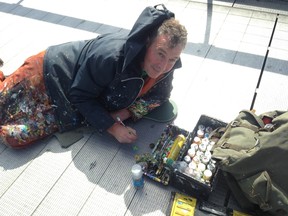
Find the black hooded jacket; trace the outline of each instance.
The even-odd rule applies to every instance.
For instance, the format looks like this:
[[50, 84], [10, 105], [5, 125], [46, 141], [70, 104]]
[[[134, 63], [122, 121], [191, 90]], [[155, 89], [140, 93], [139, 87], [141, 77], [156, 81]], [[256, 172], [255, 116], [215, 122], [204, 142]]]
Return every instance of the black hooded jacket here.
[[[45, 83], [54, 106], [60, 129], [62, 132], [73, 129], [87, 122], [101, 132], [112, 126], [115, 122], [108, 112], [119, 110], [128, 107], [137, 101], [137, 97], [143, 86], [144, 81], [141, 77], [142, 73], [139, 60], [145, 50], [146, 41], [149, 34], [160, 26], [164, 20], [174, 16], [174, 14], [165, 9], [159, 10], [156, 6], [145, 8], [135, 23], [129, 34], [121, 33], [105, 34], [91, 40], [71, 42], [49, 47], [46, 52], [44, 59], [44, 73]], [[173, 69], [154, 85], [150, 91], [142, 97], [142, 100], [152, 103], [156, 101], [160, 104], [164, 102], [169, 98], [172, 88], [173, 70], [182, 66], [179, 59]]]

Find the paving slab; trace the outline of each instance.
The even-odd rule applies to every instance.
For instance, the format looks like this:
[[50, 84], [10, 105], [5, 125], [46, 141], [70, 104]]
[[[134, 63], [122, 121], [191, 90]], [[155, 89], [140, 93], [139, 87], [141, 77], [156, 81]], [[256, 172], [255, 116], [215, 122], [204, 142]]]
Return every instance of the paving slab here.
[[[183, 67], [175, 72], [171, 97], [177, 104], [179, 113], [177, 117], [172, 123], [187, 130], [192, 131], [199, 118], [203, 114], [228, 122], [234, 119], [241, 109], [249, 109], [256, 90], [257, 94], [254, 106], [256, 113], [273, 109], [287, 109], [288, 92], [287, 87], [288, 56], [287, 43], [288, 21], [285, 6], [277, 1], [273, 1], [217, 0], [164, 0], [165, 5], [175, 13], [177, 18], [186, 26], [189, 33], [187, 46], [182, 55]], [[120, 145], [110, 136], [89, 133], [81, 140], [67, 149], [62, 149], [55, 138], [45, 140], [28, 149], [17, 151], [0, 144], [0, 212], [4, 215], [110, 215], [166, 215], [171, 193], [176, 190], [171, 186], [165, 187], [147, 179], [144, 190], [136, 191], [131, 184], [130, 170], [133, 163], [135, 154], [150, 152], [149, 144], [157, 141], [166, 125], [148, 120], [137, 122], [127, 121], [127, 125], [136, 128], [140, 140], [131, 145]], [[89, 39], [105, 32], [128, 31], [144, 7], [159, 4], [157, 0], [106, 0], [84, 0], [80, 1], [61, 0], [44, 1], [40, 0], [1, 0], [0, 5], [0, 19], [5, 20], [0, 27], [0, 56], [6, 62], [2, 70], [8, 75], [21, 65], [26, 58], [43, 50], [48, 46], [74, 40]], [[238, 207], [222, 179], [217, 186], [217, 191], [210, 196], [210, 201], [220, 204], [229, 196], [229, 206]], [[263, 67], [263, 74], [259, 88], [256, 88]], [[197, 210], [195, 215], [208, 215]]]
[[234, 7], [244, 8], [249, 10], [253, 10], [262, 11], [275, 14], [281, 14], [288, 15], [288, 2], [284, 0], [260, 0], [236, 0], [234, 4]]

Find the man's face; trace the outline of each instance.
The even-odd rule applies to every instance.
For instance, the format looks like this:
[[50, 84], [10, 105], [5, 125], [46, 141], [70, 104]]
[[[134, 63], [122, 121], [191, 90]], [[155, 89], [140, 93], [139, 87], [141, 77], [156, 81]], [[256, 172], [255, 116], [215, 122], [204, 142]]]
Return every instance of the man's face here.
[[143, 69], [147, 72], [148, 76], [152, 78], [156, 78], [165, 73], [171, 70], [174, 65], [179, 58], [181, 53], [184, 47], [180, 44], [173, 48], [169, 48], [169, 46], [168, 37], [165, 35], [161, 35], [155, 38], [155, 39], [147, 49], [146, 54], [144, 60]]

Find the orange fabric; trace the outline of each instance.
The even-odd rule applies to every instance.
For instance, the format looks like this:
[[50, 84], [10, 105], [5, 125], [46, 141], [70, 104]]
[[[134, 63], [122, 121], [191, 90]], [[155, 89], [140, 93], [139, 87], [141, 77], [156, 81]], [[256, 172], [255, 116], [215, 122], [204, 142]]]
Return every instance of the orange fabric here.
[[57, 131], [58, 129], [54, 116], [54, 111], [49, 98], [46, 92], [43, 73], [43, 63], [45, 51], [42, 52], [27, 59], [22, 66], [21, 66], [13, 73], [1, 82], [0, 83], [0, 141], [13, 148], [23, 148]]
[[4, 73], [1, 71], [0, 72], [0, 82], [4, 81], [5, 79]]
[[162, 76], [159, 77], [155, 79], [151, 78], [150, 77], [146, 78], [144, 85], [141, 91], [138, 96], [139, 97], [141, 97], [147, 93], [155, 84], [158, 80], [162, 78]]
[[[11, 88], [20, 82], [25, 78], [32, 78], [31, 82], [39, 82], [43, 80], [43, 61], [45, 53], [45, 51], [43, 51], [38, 54], [31, 57], [26, 60], [21, 67], [20, 67], [13, 73], [9, 76], [5, 78], [2, 82], [0, 80], [0, 91], [3, 92]], [[33, 77], [37, 77], [38, 75], [38, 80], [34, 78], [33, 80]], [[43, 88], [45, 88], [44, 86], [43, 84]], [[40, 90], [44, 90], [46, 89], [42, 89]]]
[[139, 97], [143, 96], [144, 95], [152, 88], [156, 81], [156, 79], [149, 78], [148, 77], [145, 81], [144, 85], [141, 91], [138, 96]]

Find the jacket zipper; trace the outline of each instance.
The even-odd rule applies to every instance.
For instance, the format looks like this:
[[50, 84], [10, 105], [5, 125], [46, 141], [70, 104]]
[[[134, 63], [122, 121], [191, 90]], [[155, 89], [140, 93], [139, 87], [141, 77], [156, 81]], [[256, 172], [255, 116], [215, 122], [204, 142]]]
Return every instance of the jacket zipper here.
[[142, 81], [142, 84], [140, 89], [137, 94], [137, 95], [131, 103], [126, 107], [125, 108], [131, 107], [129, 106], [134, 103], [136, 101], [137, 97], [142, 90], [144, 85], [144, 80], [142, 78], [136, 77], [134, 78], [130, 78], [122, 80], [120, 81], [123, 82], [131, 80], [138, 80], [138, 79]]
[[[142, 90], [144, 85], [144, 81], [143, 79], [138, 77], [133, 77], [135, 78], [130, 78], [122, 80], [120, 81], [123, 82], [130, 80], [137, 79], [135, 80], [139, 79], [142, 80], [142, 85], [139, 91], [138, 92], [137, 96], [139, 95], [139, 94]], [[171, 71], [168, 73], [156, 82], [155, 83], [153, 86], [154, 86], [158, 83], [164, 79], [171, 73], [173, 72]], [[129, 106], [135, 102], [137, 98], [138, 97], [136, 97], [126, 108], [131, 107]], [[150, 91], [149, 89], [148, 93]]]

